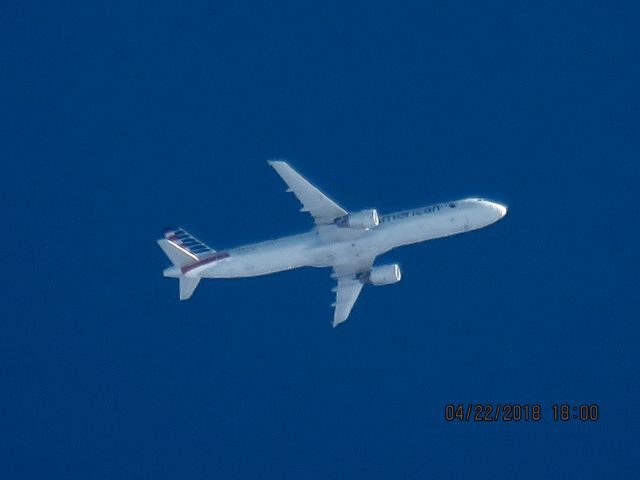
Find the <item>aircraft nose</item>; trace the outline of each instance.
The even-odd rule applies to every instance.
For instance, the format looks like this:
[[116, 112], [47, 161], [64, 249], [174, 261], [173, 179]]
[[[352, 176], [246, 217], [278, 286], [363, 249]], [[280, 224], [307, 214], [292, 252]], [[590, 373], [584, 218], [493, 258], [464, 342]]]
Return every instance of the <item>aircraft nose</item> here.
[[507, 213], [508, 209], [507, 206], [496, 202], [487, 201], [487, 205], [488, 204], [494, 209], [498, 212], [500, 218], [504, 217]]

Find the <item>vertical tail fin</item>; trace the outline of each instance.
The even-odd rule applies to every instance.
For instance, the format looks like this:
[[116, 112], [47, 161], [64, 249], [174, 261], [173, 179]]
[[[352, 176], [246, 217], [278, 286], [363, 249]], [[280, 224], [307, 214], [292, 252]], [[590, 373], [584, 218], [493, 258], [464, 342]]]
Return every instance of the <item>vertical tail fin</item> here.
[[164, 230], [164, 238], [157, 241], [157, 243], [172, 263], [174, 267], [170, 267], [164, 270], [164, 275], [170, 277], [179, 278], [179, 294], [180, 300], [185, 300], [191, 297], [200, 280], [200, 277], [191, 277], [184, 275], [182, 268], [193, 264], [211, 255], [215, 251], [189, 234], [184, 230], [180, 228], [168, 228]]
[[178, 227], [179, 228], [165, 228], [163, 233], [166, 240], [167, 240], [187, 253], [193, 255], [196, 260], [216, 251], [194, 237], [183, 229]]
[[175, 267], [179, 268], [196, 262], [200, 259], [195, 255], [176, 244], [166, 239], [159, 239], [157, 242], [160, 247]]

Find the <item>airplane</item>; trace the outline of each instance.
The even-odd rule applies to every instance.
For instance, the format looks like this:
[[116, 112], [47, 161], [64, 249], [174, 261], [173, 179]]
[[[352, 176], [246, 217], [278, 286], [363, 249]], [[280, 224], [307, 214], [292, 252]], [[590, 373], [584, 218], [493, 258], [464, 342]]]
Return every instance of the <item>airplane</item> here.
[[332, 267], [332, 277], [336, 280], [333, 322], [334, 327], [346, 321], [364, 285], [369, 284], [376, 286], [398, 283], [401, 278], [400, 266], [396, 263], [374, 266], [376, 257], [402, 246], [471, 231], [485, 227], [503, 218], [507, 212], [506, 205], [480, 198], [468, 198], [381, 215], [374, 209], [349, 212], [328, 197], [284, 161], [272, 160], [268, 162], [286, 183], [288, 192], [293, 192], [302, 205], [300, 211], [310, 213], [316, 223], [313, 229], [304, 233], [216, 252], [181, 228], [168, 228], [163, 231], [165, 237], [156, 241], [173, 265], [163, 271], [164, 277], [179, 278], [179, 299], [185, 300], [190, 298], [202, 278], [231, 278], [259, 276], [304, 267]]

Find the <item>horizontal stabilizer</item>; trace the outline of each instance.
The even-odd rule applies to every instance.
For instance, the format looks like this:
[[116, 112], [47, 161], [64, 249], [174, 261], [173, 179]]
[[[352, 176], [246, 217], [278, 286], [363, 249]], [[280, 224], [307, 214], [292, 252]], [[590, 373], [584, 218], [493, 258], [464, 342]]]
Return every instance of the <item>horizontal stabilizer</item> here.
[[180, 300], [185, 300], [190, 298], [198, 285], [201, 277], [187, 277], [183, 275], [179, 277]]

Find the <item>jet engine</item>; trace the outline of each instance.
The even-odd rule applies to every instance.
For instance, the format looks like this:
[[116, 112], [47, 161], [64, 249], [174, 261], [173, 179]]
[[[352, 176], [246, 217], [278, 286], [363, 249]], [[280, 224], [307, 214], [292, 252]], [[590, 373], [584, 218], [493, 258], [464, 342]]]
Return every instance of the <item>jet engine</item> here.
[[373, 228], [379, 225], [379, 217], [376, 209], [369, 209], [351, 213], [336, 220], [336, 224], [340, 227], [359, 229], [368, 229]]
[[373, 267], [368, 273], [365, 278], [365, 283], [370, 283], [377, 286], [380, 285], [386, 285], [396, 283], [401, 280], [401, 271], [398, 264], [390, 264], [381, 266]]

